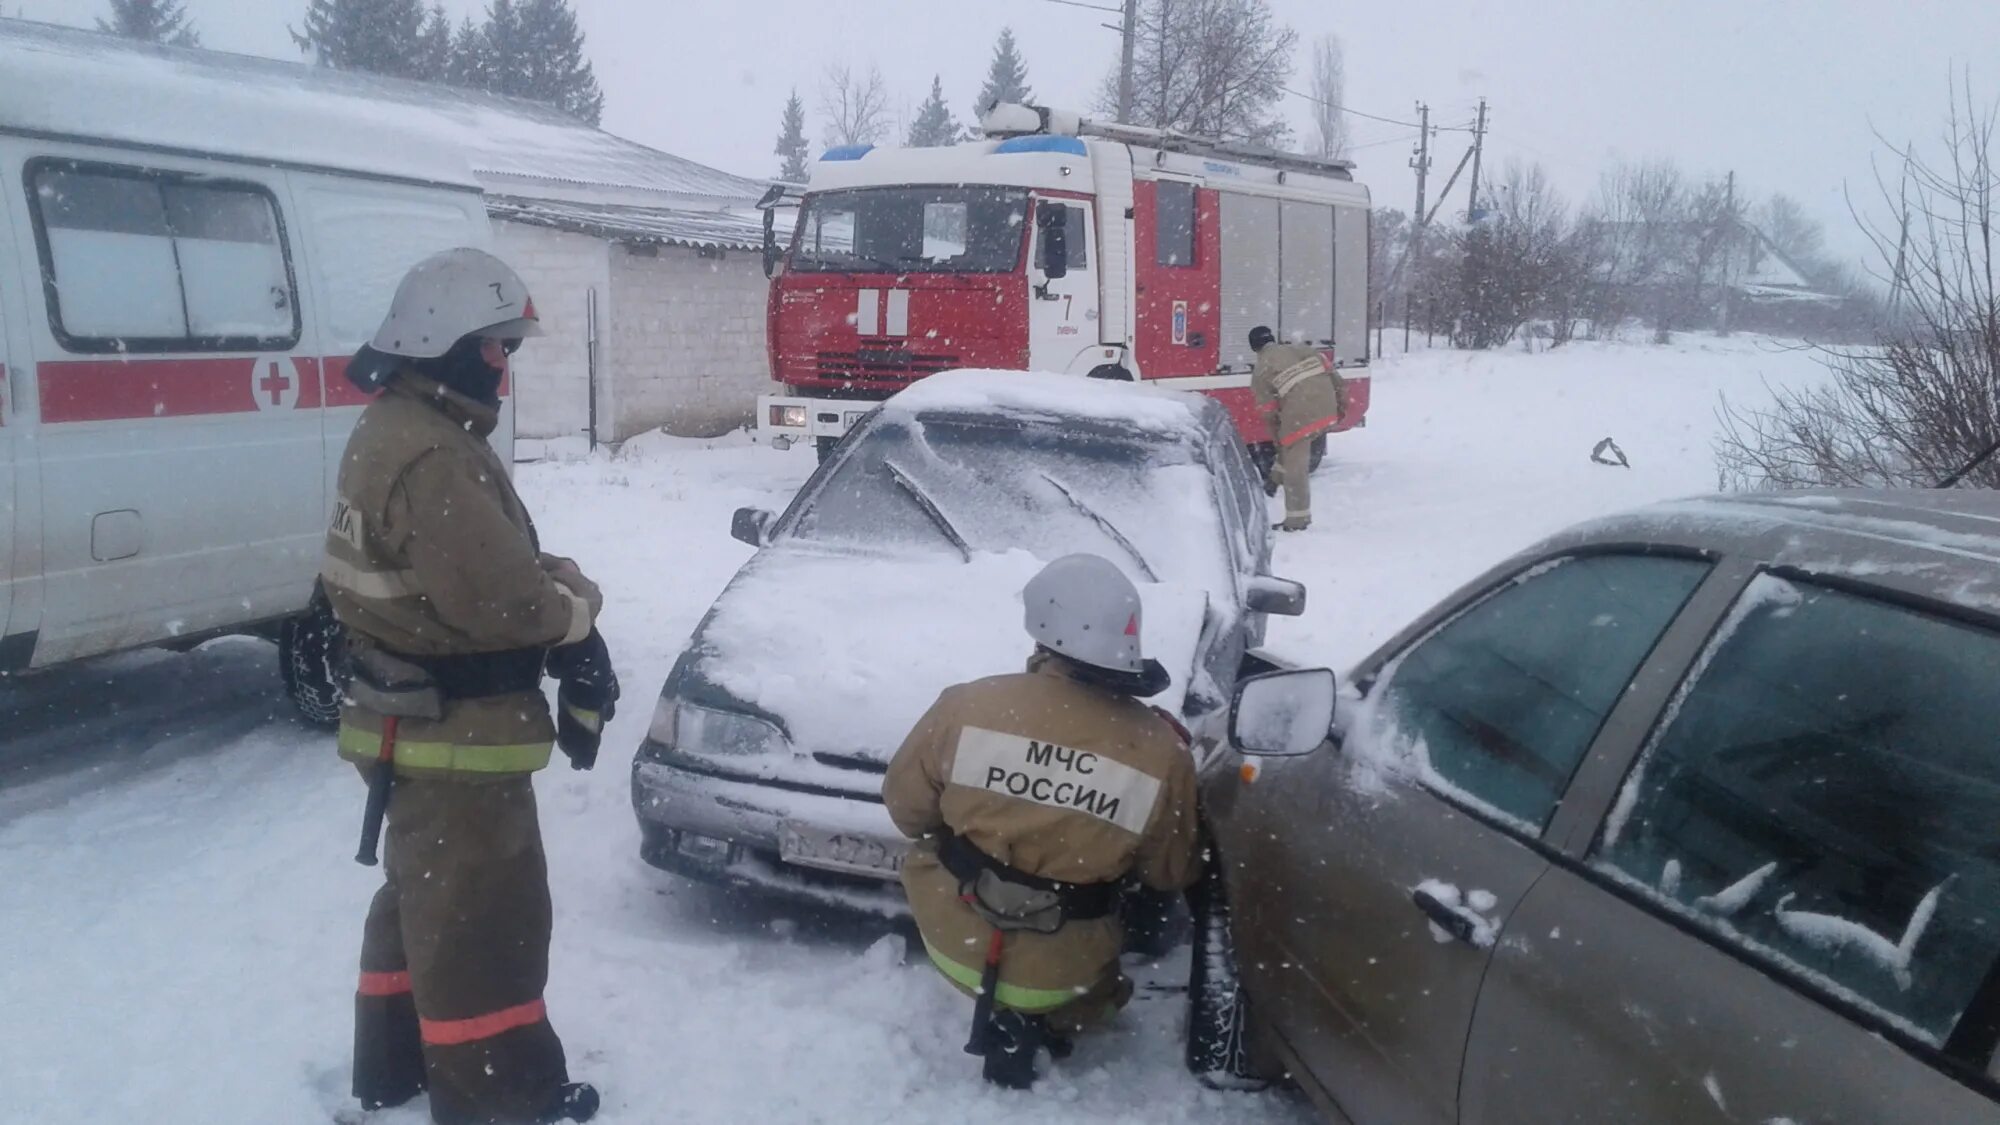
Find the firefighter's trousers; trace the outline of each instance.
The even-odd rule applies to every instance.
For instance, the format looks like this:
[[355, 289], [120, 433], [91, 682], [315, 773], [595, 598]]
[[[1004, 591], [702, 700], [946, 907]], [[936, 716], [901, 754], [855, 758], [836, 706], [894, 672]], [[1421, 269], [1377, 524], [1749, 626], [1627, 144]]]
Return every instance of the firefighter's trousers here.
[[1283, 489], [1286, 524], [1301, 529], [1310, 523], [1312, 514], [1310, 490], [1310, 479], [1312, 435], [1306, 435], [1279, 447], [1272, 475]]
[[532, 1122], [547, 1108], [567, 1078], [564, 1051], [543, 1006], [553, 912], [530, 774], [491, 782], [398, 778], [388, 810], [383, 886], [375, 895], [364, 929], [356, 1007], [354, 1094], [365, 1102], [396, 1105], [428, 1086], [433, 1120], [443, 1125]]

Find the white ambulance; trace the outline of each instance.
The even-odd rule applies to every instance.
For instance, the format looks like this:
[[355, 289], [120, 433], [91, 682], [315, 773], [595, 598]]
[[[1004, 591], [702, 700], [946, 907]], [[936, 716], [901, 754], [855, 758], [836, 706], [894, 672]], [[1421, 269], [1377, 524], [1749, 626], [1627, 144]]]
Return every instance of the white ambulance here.
[[[404, 270], [428, 253], [458, 245], [492, 245], [480, 189], [463, 154], [408, 118], [371, 80], [258, 59], [133, 44], [90, 33], [0, 18], [0, 675], [145, 645], [186, 644], [226, 633], [258, 633], [278, 641], [287, 691], [311, 720], [330, 721], [335, 701], [325, 657], [332, 626], [315, 584], [339, 455], [366, 399], [342, 375], [347, 358], [373, 333]], [[505, 458], [511, 449], [511, 410], [494, 438]]]

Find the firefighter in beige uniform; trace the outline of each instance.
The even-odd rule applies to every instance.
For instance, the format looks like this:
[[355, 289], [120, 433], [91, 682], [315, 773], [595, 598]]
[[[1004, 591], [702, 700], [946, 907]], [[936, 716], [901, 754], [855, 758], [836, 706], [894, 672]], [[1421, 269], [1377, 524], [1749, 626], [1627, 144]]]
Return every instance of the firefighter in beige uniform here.
[[1278, 344], [1270, 328], [1258, 325], [1249, 332], [1249, 343], [1256, 355], [1251, 384], [1255, 400], [1268, 425], [1278, 451], [1270, 480], [1284, 489], [1286, 518], [1276, 528], [1287, 531], [1305, 530], [1311, 523], [1310, 479], [1312, 441], [1337, 425], [1346, 408], [1345, 383], [1331, 370], [1321, 352], [1304, 346]]
[[1168, 686], [1162, 665], [1140, 657], [1140, 599], [1132, 583], [1111, 563], [1093, 555], [1072, 555], [1048, 565], [1024, 590], [1027, 630], [1038, 645], [1025, 673], [996, 676], [947, 689], [908, 736], [888, 769], [882, 791], [887, 809], [901, 832], [915, 840], [901, 876], [930, 957], [948, 980], [977, 997], [970, 1053], [984, 1054], [987, 1080], [1014, 1088], [1032, 1084], [1036, 1046], [1065, 1051], [1068, 1035], [1110, 1015], [1130, 998], [1131, 986], [1118, 967], [1123, 935], [1116, 909], [1118, 885], [1130, 876], [1154, 890], [1177, 891], [1193, 882], [1198, 866], [1195, 776], [1187, 743], [1176, 725], [1140, 700]]
[[[460, 249], [426, 258], [405, 276], [379, 334], [349, 365], [351, 380], [380, 394], [364, 411], [343, 456], [321, 581], [348, 638], [352, 675], [338, 730], [340, 755], [369, 769], [379, 756], [392, 758], [384, 884], [373, 900], [364, 931], [356, 1012], [354, 1094], [369, 1108], [398, 1104], [429, 1088], [432, 1117], [439, 1123], [585, 1121], [598, 1105], [594, 1089], [568, 1080], [564, 1052], [543, 1007], [552, 913], [531, 777], [548, 762], [558, 733], [539, 685], [552, 655], [593, 651], [609, 672], [594, 625], [602, 596], [571, 562], [539, 553], [533, 525], [487, 437], [496, 427], [507, 356], [524, 336], [540, 334], [525, 286], [505, 264], [480, 250]], [[582, 706], [564, 684], [562, 744], [575, 766], [588, 769], [609, 699]]]

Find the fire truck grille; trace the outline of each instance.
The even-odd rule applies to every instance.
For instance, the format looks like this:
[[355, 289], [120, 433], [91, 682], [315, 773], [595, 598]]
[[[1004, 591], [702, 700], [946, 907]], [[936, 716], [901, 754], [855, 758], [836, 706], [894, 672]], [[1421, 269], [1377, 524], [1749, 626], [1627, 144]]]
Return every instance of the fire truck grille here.
[[956, 355], [918, 354], [892, 349], [862, 349], [848, 352], [819, 352], [816, 357], [819, 377], [828, 379], [910, 381], [958, 366], [961, 358]]

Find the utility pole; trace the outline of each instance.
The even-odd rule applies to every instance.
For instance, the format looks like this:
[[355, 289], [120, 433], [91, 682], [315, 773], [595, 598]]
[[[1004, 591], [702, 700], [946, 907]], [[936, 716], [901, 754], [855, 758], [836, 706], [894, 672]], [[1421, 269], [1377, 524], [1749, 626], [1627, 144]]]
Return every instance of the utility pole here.
[[1468, 220], [1476, 221], [1479, 213], [1479, 194], [1481, 163], [1483, 152], [1483, 139], [1487, 126], [1487, 100], [1482, 97], [1478, 103], [1477, 118], [1474, 127], [1474, 136], [1471, 177], [1469, 189]]
[[1430, 129], [1429, 124], [1429, 107], [1421, 101], [1415, 104], [1420, 123], [1420, 130], [1415, 151], [1409, 164], [1416, 172], [1416, 188], [1415, 205], [1412, 218], [1420, 223], [1425, 213], [1426, 191], [1426, 176], [1431, 163], [1429, 152]]
[[[1737, 220], [1734, 188], [1735, 174], [1732, 169], [1727, 175], [1725, 193], [1725, 209], [1723, 221], [1726, 225], [1726, 232], [1722, 244], [1722, 288], [1719, 313], [1719, 335], [1729, 336], [1732, 330], [1733, 298], [1735, 289], [1736, 243], [1744, 234]], [[1745, 246], [1744, 262], [1747, 274], [1750, 247]]]
[[1138, 0], [1124, 0], [1121, 27], [1121, 57], [1118, 94], [1118, 121], [1122, 124], [1131, 124], [1134, 93], [1134, 64], [1138, 10]]

